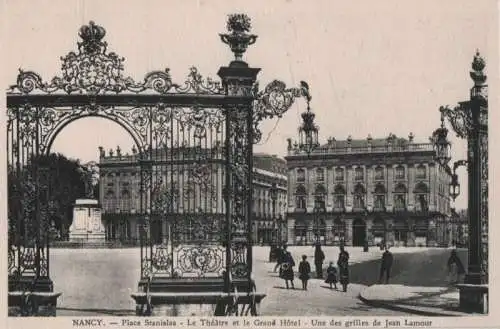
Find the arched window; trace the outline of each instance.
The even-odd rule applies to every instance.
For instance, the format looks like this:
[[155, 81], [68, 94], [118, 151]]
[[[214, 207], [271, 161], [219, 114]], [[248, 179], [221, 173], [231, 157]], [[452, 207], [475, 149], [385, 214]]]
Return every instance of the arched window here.
[[317, 168], [316, 171], [316, 180], [319, 182], [323, 182], [325, 178], [324, 175], [324, 169], [322, 168]]
[[364, 180], [364, 169], [362, 167], [359, 167], [355, 168], [355, 179], [356, 181], [360, 181]]
[[424, 183], [418, 183], [415, 188], [414, 190], [415, 200], [415, 209], [418, 211], [427, 211], [428, 209], [428, 188], [426, 184]]
[[380, 166], [377, 166], [375, 169], [375, 173], [374, 177], [375, 181], [379, 181], [384, 180], [384, 168]]
[[339, 211], [343, 211], [345, 207], [345, 190], [342, 185], [337, 185], [334, 190], [334, 210]]
[[296, 208], [299, 209], [306, 209], [306, 197], [307, 193], [305, 188], [303, 185], [299, 185], [296, 190]]
[[315, 207], [324, 209], [326, 205], [325, 202], [326, 191], [325, 187], [321, 184], [319, 184], [316, 186], [315, 193]]
[[305, 170], [303, 169], [298, 169], [297, 172], [297, 182], [305, 182]]
[[374, 210], [379, 211], [385, 211], [385, 202], [386, 192], [385, 187], [381, 184], [377, 184], [374, 191]]
[[426, 179], [427, 174], [427, 170], [425, 166], [426, 165], [418, 165], [416, 169], [416, 178], [419, 179]]
[[336, 168], [335, 171], [335, 181], [343, 181], [344, 179], [344, 169], [342, 168]]
[[353, 208], [358, 210], [365, 209], [365, 196], [366, 192], [364, 187], [362, 184], [358, 184], [355, 186], [354, 193], [354, 201]]
[[402, 184], [398, 184], [395, 189], [394, 192], [394, 208], [397, 210], [405, 210], [406, 208], [406, 195], [407, 191], [406, 186]]
[[401, 165], [400, 165], [395, 168], [395, 179], [398, 180], [404, 180], [405, 178], [405, 167]]

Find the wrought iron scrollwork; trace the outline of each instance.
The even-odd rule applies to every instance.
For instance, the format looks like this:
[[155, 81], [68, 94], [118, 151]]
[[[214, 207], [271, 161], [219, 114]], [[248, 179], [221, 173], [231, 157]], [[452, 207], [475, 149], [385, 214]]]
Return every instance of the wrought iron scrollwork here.
[[198, 277], [211, 276], [221, 276], [225, 265], [224, 249], [219, 245], [182, 245], [176, 248], [176, 266], [174, 270], [178, 273], [182, 273], [183, 276], [193, 275]]
[[10, 86], [9, 91], [13, 93], [17, 92], [22, 94], [39, 93], [52, 94], [58, 92], [63, 92], [68, 94], [79, 93], [96, 94], [129, 92], [137, 94], [147, 91], [153, 91], [160, 94], [165, 94], [173, 92], [180, 93], [213, 94], [223, 94], [223, 89], [219, 83], [209, 78], [205, 79], [200, 75], [195, 67], [191, 68], [187, 79], [183, 86], [173, 82], [168, 67], [162, 71], [158, 70], [147, 73], [142, 82], [137, 82], [130, 77], [124, 77], [124, 64], [125, 59], [114, 52], [107, 52], [108, 43], [102, 40], [106, 34], [106, 30], [92, 21], [87, 25], [80, 27], [79, 36], [83, 41], [77, 43], [78, 48], [77, 52], [72, 51], [62, 58], [61, 76], [56, 76], [46, 83], [37, 72], [20, 70], [15, 85]]
[[254, 136], [254, 143], [257, 143], [261, 140], [262, 134], [259, 128], [260, 123], [265, 119], [271, 119], [275, 117], [281, 118], [289, 109], [293, 105], [295, 98], [304, 97], [309, 104], [311, 97], [309, 91], [309, 87], [307, 83], [301, 80], [301, 87], [297, 87], [287, 88], [285, 83], [278, 80], [274, 80], [266, 86], [264, 90], [260, 91], [258, 83], [255, 84], [253, 88], [254, 100], [253, 114]]

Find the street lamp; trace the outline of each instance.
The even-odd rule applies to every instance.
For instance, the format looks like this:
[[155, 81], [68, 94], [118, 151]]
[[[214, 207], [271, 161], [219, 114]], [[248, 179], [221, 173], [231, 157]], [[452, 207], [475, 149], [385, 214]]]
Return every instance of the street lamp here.
[[[483, 72], [485, 65], [484, 60], [477, 51], [472, 63], [472, 69], [470, 75], [475, 85], [470, 90], [470, 100], [461, 102], [453, 109], [446, 107], [440, 107], [442, 127], [435, 132], [434, 141], [436, 149], [436, 156], [439, 163], [447, 163], [449, 155], [443, 147], [445, 143], [439, 137], [443, 137], [443, 117], [447, 117], [458, 137], [467, 139], [468, 145], [468, 200], [469, 222], [468, 272], [465, 279], [465, 285], [458, 285], [460, 292], [460, 305], [463, 310], [483, 312], [484, 308], [484, 295], [488, 289], [488, 248], [487, 244], [488, 210], [488, 99], [486, 81], [487, 77]], [[454, 184], [453, 193], [459, 192], [458, 181], [454, 183], [452, 178]]]
[[451, 159], [451, 143], [447, 140], [448, 130], [445, 126], [444, 121], [444, 114], [445, 113], [441, 112], [441, 124], [440, 128], [436, 129], [433, 134], [434, 147], [436, 154], [436, 159], [440, 165], [446, 168], [448, 164]]
[[449, 187], [449, 193], [453, 200], [454, 202], [456, 198], [460, 193], [460, 185], [458, 180], [458, 176], [456, 173], [456, 171], [459, 166], [463, 166], [467, 165], [467, 161], [463, 160], [459, 160], [459, 161], [454, 162], [453, 168], [453, 172], [451, 174], [451, 181]]
[[[272, 202], [272, 211], [273, 227], [276, 222], [276, 203], [278, 191], [276, 182], [273, 182], [270, 189], [270, 195]], [[271, 262], [276, 261], [277, 257], [277, 239], [274, 233], [276, 232], [273, 232], [273, 238], [271, 242], [269, 257], [269, 261]]]
[[299, 149], [306, 152], [309, 156], [319, 145], [318, 138], [318, 134], [319, 128], [314, 122], [315, 114], [311, 111], [310, 106], [310, 97], [307, 98], [307, 110], [301, 114], [303, 122], [299, 129]]

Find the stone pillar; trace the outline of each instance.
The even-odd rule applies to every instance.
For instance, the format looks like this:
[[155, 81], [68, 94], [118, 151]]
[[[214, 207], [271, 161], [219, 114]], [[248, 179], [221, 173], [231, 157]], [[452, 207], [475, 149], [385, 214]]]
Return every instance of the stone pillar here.
[[333, 227], [333, 220], [332, 218], [328, 218], [325, 220], [326, 230], [326, 234], [325, 241], [326, 245], [333, 245], [333, 242], [334, 238], [332, 229]]
[[416, 181], [415, 180], [415, 176], [416, 168], [415, 164], [410, 164], [407, 166], [408, 174], [408, 182], [407, 186], [408, 190], [408, 203], [407, 201], [408, 210], [411, 211], [414, 209], [415, 203], [414, 196], [413, 192]]
[[375, 185], [374, 182], [374, 170], [375, 166], [373, 165], [371, 166], [364, 166], [366, 182], [366, 204], [367, 206], [370, 211], [373, 207], [374, 203], [374, 198], [373, 193]]
[[393, 209], [393, 204], [394, 200], [393, 193], [395, 187], [394, 182], [394, 171], [395, 165], [388, 165], [387, 168], [387, 173], [386, 177], [387, 181], [386, 187], [387, 185], [387, 196], [386, 205], [387, 211], [392, 211]]
[[389, 217], [386, 221], [386, 232], [385, 236], [386, 242], [387, 243], [393, 246], [394, 246], [395, 242], [394, 229], [394, 219], [390, 218]]
[[293, 245], [297, 244], [296, 243], [295, 232], [295, 219], [291, 218], [288, 218], [287, 221], [287, 230], [288, 244]]
[[408, 221], [408, 229], [406, 245], [409, 247], [413, 247], [416, 245], [415, 240], [415, 220], [411, 218], [409, 218]]
[[[430, 191], [428, 203], [429, 205], [429, 211], [433, 211], [438, 210], [437, 205], [438, 185], [438, 181], [437, 177], [438, 175], [438, 171], [435, 165], [431, 163], [429, 165], [429, 185]], [[445, 189], [448, 189], [447, 185]]]
[[374, 241], [372, 232], [373, 222], [373, 218], [370, 217], [366, 217], [366, 239], [367, 241], [369, 246], [373, 246], [374, 245]]
[[354, 178], [354, 171], [352, 166], [347, 166], [345, 167], [346, 179], [346, 201], [345, 199], [346, 207], [346, 211], [352, 211], [353, 203], [353, 198]]
[[351, 218], [346, 218], [345, 221], [346, 228], [345, 235], [345, 245], [347, 246], [351, 246], [353, 242], [352, 240], [353, 236], [353, 229], [352, 225], [353, 223], [353, 219]]

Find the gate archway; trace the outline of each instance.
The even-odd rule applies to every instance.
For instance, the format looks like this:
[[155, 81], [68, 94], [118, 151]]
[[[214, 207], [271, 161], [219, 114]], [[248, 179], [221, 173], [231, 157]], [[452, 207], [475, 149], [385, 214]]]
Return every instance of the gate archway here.
[[[113, 52], [108, 52], [104, 29], [92, 22], [80, 28], [78, 48], [62, 58], [62, 74], [46, 82], [35, 72], [21, 70], [14, 85], [7, 91], [7, 137], [9, 170], [16, 176], [19, 183], [13, 194], [9, 196], [9, 225], [12, 229], [9, 241], [9, 291], [54, 291], [50, 276], [48, 223], [43, 211], [48, 206], [42, 196], [49, 190], [45, 183], [51, 168], [40, 168], [34, 159], [49, 152], [55, 137], [69, 123], [83, 117], [103, 117], [119, 124], [129, 132], [138, 147], [137, 167], [140, 177], [140, 215], [144, 230], [140, 232], [141, 256], [141, 289], [147, 286], [148, 291], [169, 289], [180, 279], [191, 277], [192, 289], [200, 289], [196, 283], [209, 280], [210, 286], [219, 291], [229, 291], [235, 287], [240, 291], [250, 291], [252, 286], [252, 202], [253, 144], [260, 140], [259, 122], [267, 118], [284, 115], [298, 96], [311, 100], [307, 84], [302, 82], [300, 88], [287, 88], [283, 82], [274, 80], [261, 91], [255, 81], [260, 69], [250, 67], [241, 58], [247, 47], [258, 38], [250, 33], [250, 19], [245, 15], [230, 15], [227, 26], [230, 33], [221, 35], [222, 41], [229, 45], [236, 59], [218, 72], [221, 81], [203, 78], [196, 68], [192, 67], [184, 84], [173, 83], [168, 70], [148, 72], [140, 83], [124, 75], [124, 59]], [[151, 221], [164, 220], [168, 225], [166, 240], [151, 239]], [[12, 212], [14, 203], [25, 205]], [[23, 240], [18, 233], [27, 228]]]

